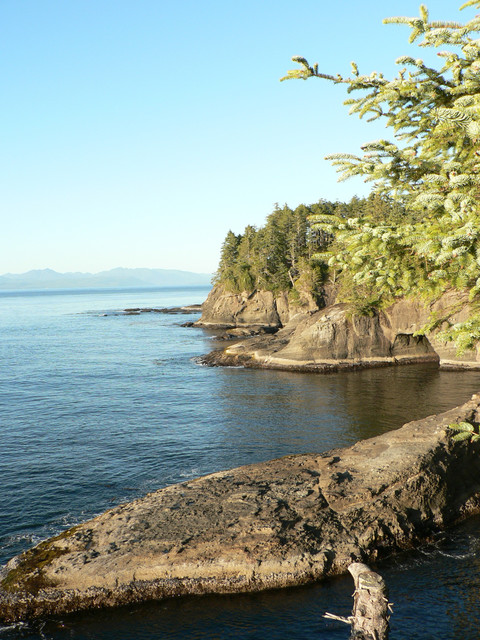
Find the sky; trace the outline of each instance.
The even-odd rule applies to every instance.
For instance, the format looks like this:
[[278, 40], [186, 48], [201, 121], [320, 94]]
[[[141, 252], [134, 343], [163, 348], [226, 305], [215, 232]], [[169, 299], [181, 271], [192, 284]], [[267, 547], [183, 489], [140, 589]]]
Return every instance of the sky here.
[[[349, 75], [351, 60], [357, 61], [361, 72], [382, 71], [389, 77], [396, 73], [395, 59], [405, 53], [428, 60], [428, 51], [408, 44], [409, 27], [381, 24], [384, 16], [418, 16], [419, 2], [408, 0], [340, 0], [333, 2], [318, 0], [177, 0], [4, 0], [0, 1], [0, 76], [4, 85], [0, 105], [0, 203], [2, 214], [0, 241], [0, 274], [48, 268], [62, 272], [77, 271], [96, 272], [121, 266], [174, 269], [210, 273], [217, 268], [221, 245], [229, 229], [240, 234], [247, 224], [261, 226], [277, 202], [294, 207], [324, 199], [340, 201], [367, 194], [370, 188], [359, 179], [338, 184], [336, 171], [323, 156], [337, 152], [356, 153], [363, 142], [387, 136], [382, 126], [347, 115], [345, 87], [320, 80], [278, 82], [288, 69], [295, 67], [290, 57], [301, 54], [326, 73]], [[462, 2], [433, 0], [428, 4], [431, 19], [467, 21], [476, 10], [457, 11]]]

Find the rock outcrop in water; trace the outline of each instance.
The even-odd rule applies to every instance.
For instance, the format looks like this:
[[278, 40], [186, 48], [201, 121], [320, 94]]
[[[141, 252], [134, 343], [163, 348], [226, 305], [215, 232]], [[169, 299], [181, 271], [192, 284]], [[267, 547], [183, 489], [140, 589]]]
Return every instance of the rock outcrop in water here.
[[[278, 305], [270, 292], [234, 296], [217, 290], [204, 305], [203, 314], [197, 326], [213, 325], [215, 318], [222, 321], [241, 319], [240, 326], [245, 326], [247, 320], [258, 325], [269, 322], [280, 328], [274, 335], [255, 336], [204, 357], [203, 363], [213, 365], [242, 365], [250, 367], [314, 371], [328, 371], [343, 368], [355, 368], [428, 361], [438, 361], [442, 367], [459, 368], [480, 368], [480, 352], [471, 350], [459, 357], [453, 344], [440, 341], [437, 335], [447, 321], [453, 324], [465, 320], [468, 315], [468, 295], [450, 291], [435, 302], [427, 304], [420, 300], [401, 300], [385, 310], [374, 313], [370, 316], [352, 316], [345, 304], [329, 304], [323, 308], [304, 308], [299, 313], [297, 307], [288, 307], [288, 312], [273, 314]], [[421, 335], [422, 330], [433, 314], [439, 319], [437, 326]], [[243, 305], [241, 313], [236, 310], [241, 301]]]
[[242, 592], [297, 585], [344, 572], [352, 561], [371, 562], [397, 550], [413, 547], [447, 525], [480, 509], [480, 447], [478, 443], [452, 442], [447, 432], [448, 423], [467, 420], [476, 425], [480, 422], [480, 394], [466, 404], [445, 413], [408, 424], [395, 431], [323, 454], [296, 455], [217, 473], [166, 488], [116, 508], [44, 542], [10, 561], [1, 572], [0, 619], [5, 622], [47, 615], [190, 594]]
[[318, 301], [305, 291], [294, 305], [289, 299], [287, 292], [282, 292], [275, 295], [270, 291], [258, 290], [251, 292], [231, 293], [222, 286], [218, 285], [212, 289], [202, 307], [202, 317], [194, 324], [207, 328], [238, 328], [247, 327], [252, 328], [277, 329], [287, 324], [291, 317], [299, 313], [310, 313], [316, 311], [325, 304], [326, 294]]

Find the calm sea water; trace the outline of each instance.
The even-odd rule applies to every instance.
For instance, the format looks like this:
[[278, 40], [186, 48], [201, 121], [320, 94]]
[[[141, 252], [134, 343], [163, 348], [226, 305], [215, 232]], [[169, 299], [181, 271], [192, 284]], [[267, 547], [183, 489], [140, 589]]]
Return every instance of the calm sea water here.
[[[199, 316], [155, 314], [125, 315], [121, 310], [131, 307], [169, 307], [204, 301], [208, 288], [178, 289], [0, 293], [0, 563], [49, 536], [118, 504], [160, 487], [215, 471], [293, 453], [326, 451], [397, 427], [405, 422], [451, 408], [480, 389], [480, 372], [440, 372], [433, 366], [412, 366], [325, 375], [198, 367], [194, 358], [216, 347], [215, 337], [202, 329], [182, 328], [180, 324]], [[0, 640], [17, 638], [126, 640], [181, 639], [204, 640], [250, 639], [277, 640], [347, 639], [348, 627], [321, 619], [325, 611], [348, 615], [351, 605], [352, 582], [346, 577], [316, 585], [259, 594], [181, 599], [47, 620], [34, 624], [0, 628]], [[480, 636], [480, 520], [474, 518], [431, 545], [382, 565], [394, 604], [392, 640], [475, 639]]]

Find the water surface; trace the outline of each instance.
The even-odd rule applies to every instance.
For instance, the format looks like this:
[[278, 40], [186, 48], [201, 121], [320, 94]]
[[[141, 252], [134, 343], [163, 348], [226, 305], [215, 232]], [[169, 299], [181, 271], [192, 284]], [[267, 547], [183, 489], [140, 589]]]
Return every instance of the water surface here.
[[[294, 453], [321, 452], [396, 428], [405, 422], [451, 408], [480, 390], [480, 372], [441, 372], [432, 365], [395, 367], [324, 375], [197, 366], [194, 359], [216, 345], [212, 335], [200, 329], [180, 327], [181, 323], [198, 317], [157, 314], [125, 315], [120, 310], [131, 307], [164, 307], [201, 302], [209, 289], [186, 289], [14, 293], [0, 294], [0, 479], [0, 563], [50, 535], [154, 489], [219, 470]], [[92, 612], [0, 631], [0, 638], [66, 639], [241, 638], [277, 639], [348, 638], [348, 627], [321, 619], [324, 611], [349, 614], [352, 586], [347, 577], [317, 585], [260, 594], [182, 599], [103, 612]], [[393, 638], [478, 638], [479, 616], [477, 612], [480, 523], [475, 518], [432, 546], [383, 566], [395, 606]]]

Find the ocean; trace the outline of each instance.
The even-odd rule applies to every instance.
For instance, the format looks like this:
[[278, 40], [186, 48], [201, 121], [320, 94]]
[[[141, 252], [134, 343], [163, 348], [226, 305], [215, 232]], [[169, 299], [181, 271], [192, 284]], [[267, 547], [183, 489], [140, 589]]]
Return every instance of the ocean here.
[[[434, 365], [410, 366], [323, 375], [200, 366], [195, 359], [220, 344], [214, 332], [180, 326], [199, 314], [125, 313], [124, 309], [173, 307], [203, 302], [209, 288], [195, 287], [177, 289], [95, 290], [0, 292], [0, 564], [43, 539], [152, 490], [220, 470], [295, 453], [320, 452], [353, 443], [464, 402], [480, 388], [480, 372], [440, 372]], [[348, 626], [321, 618], [325, 611], [348, 616], [353, 585], [347, 576], [314, 585], [257, 594], [187, 598], [73, 615], [0, 628], [0, 640], [22, 638], [56, 640], [96, 638], [100, 640], [207, 639], [311, 640], [348, 638]], [[387, 561], [378, 568], [389, 585], [394, 608], [391, 639], [477, 639], [480, 626], [478, 599], [480, 584], [480, 519], [473, 518], [417, 551]]]

